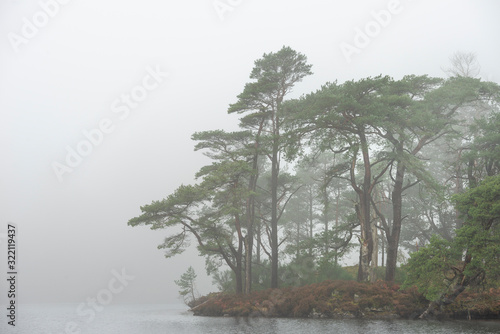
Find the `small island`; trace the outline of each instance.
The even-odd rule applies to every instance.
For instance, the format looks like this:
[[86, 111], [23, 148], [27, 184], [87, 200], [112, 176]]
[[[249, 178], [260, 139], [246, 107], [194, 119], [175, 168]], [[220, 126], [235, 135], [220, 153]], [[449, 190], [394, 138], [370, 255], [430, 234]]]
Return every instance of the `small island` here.
[[[479, 66], [473, 53], [457, 53], [450, 59], [452, 67], [447, 70], [448, 79], [410, 74], [397, 78], [382, 75], [339, 83], [333, 78], [315, 91], [290, 99], [290, 94], [303, 79], [314, 74], [306, 56], [284, 45], [279, 51], [265, 54], [254, 62], [250, 80], [226, 112], [240, 115], [240, 131], [210, 130], [193, 133], [195, 150], [203, 152], [212, 161], [195, 174], [198, 183], [180, 186], [165, 198], [140, 207], [142, 214], [129, 220], [129, 226], [145, 225], [153, 229], [168, 229], [171, 233], [158, 248], [163, 249], [167, 258], [182, 253], [193, 241], [206, 262], [206, 270], [222, 293], [195, 299], [192, 287], [195, 271], [190, 269], [180, 281], [183, 295], [191, 294], [193, 314], [209, 316], [411, 319], [457, 318], [464, 319], [499, 318], [500, 255], [500, 85], [477, 78]], [[341, 263], [357, 249], [357, 265], [347, 276]]]
[[[360, 319], [417, 319], [426, 309], [430, 302], [414, 288], [403, 290], [396, 284], [388, 284], [382, 280], [375, 283], [361, 283], [354, 281], [338, 281], [330, 281], [299, 287], [290, 287], [279, 289], [269, 289], [245, 295], [226, 293], [214, 293], [197, 299], [190, 304], [192, 313], [197, 316], [264, 317], [301, 318]], [[480, 292], [463, 292], [453, 303], [443, 307], [440, 313], [432, 319], [461, 319], [465, 320], [492, 319], [500, 319], [500, 289], [491, 289]]]

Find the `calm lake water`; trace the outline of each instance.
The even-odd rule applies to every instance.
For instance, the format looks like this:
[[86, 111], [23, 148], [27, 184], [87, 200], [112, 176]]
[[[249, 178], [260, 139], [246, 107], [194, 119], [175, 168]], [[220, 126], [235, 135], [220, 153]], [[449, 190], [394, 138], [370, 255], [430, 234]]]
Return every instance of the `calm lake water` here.
[[78, 304], [48, 304], [46, 305], [23, 305], [19, 310], [15, 329], [7, 325], [6, 317], [2, 315], [2, 322], [0, 326], [0, 333], [47, 334], [77, 333], [84, 334], [160, 334], [237, 333], [284, 333], [288, 334], [303, 333], [339, 333], [343, 334], [354, 333], [447, 333], [500, 333], [500, 322], [494, 321], [456, 321], [452, 322], [424, 321], [406, 321], [402, 320], [392, 321], [349, 320], [299, 319], [268, 319], [262, 318], [244, 319], [195, 317], [182, 305], [165, 305], [159, 304], [137, 305], [108, 305], [101, 311], [95, 313], [94, 319], [88, 312], [84, 315], [77, 315]]

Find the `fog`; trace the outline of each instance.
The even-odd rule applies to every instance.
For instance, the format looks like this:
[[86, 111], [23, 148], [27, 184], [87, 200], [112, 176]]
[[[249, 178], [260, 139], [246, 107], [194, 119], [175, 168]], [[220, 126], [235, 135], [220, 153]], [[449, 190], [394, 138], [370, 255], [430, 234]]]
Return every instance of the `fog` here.
[[[133, 277], [113, 300], [117, 302], [161, 302], [178, 300], [178, 287], [173, 283], [191, 264], [198, 275], [198, 290], [203, 293], [215, 290], [205, 273], [203, 260], [194, 248], [174, 258], [166, 259], [157, 246], [169, 232], [141, 227], [128, 227], [127, 220], [140, 214], [140, 206], [165, 197], [180, 185], [194, 183], [195, 172], [209, 161], [199, 152], [194, 152], [190, 135], [197, 131], [216, 129], [235, 130], [239, 121], [236, 116], [227, 114], [228, 106], [243, 89], [256, 59], [285, 45], [306, 55], [314, 73], [294, 88], [293, 97], [313, 91], [328, 81], [342, 81], [385, 74], [398, 78], [408, 74], [426, 74], [443, 77], [451, 55], [456, 51], [475, 52], [484, 79], [498, 82], [500, 75], [498, 42], [500, 3], [495, 1], [409, 1], [334, 1], [258, 0], [246, 1], [212, 0], [196, 1], [64, 0], [19, 1], [9, 0], [0, 4], [0, 127], [1, 176], [0, 181], [0, 268], [3, 276], [7, 271], [7, 224], [12, 221], [17, 227], [18, 301], [26, 303], [53, 302], [82, 302], [106, 288], [117, 272]], [[6, 281], [2, 280], [0, 303], [6, 302]]]

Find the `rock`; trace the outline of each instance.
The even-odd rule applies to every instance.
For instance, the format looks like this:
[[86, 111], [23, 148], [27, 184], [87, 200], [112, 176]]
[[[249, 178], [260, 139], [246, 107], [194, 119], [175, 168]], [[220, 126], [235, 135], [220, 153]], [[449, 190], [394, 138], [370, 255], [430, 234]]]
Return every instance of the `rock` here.
[[347, 312], [345, 313], [343, 313], [342, 316], [343, 318], [348, 319], [353, 319], [357, 317], [351, 313]]
[[367, 312], [371, 312], [378, 313], [384, 312], [386, 311], [382, 309], [372, 308], [367, 308], [365, 309]]
[[327, 318], [327, 316], [322, 313], [318, 312], [314, 309], [313, 310], [309, 315], [308, 317], [311, 318], [316, 319], [323, 318]]

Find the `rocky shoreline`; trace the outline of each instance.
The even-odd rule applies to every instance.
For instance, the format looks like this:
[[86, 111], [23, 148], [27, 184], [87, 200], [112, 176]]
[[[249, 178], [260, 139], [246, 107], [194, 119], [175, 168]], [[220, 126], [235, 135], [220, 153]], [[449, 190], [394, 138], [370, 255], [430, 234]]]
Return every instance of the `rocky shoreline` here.
[[[290, 287], [279, 289], [271, 289], [254, 292], [248, 295], [241, 295], [222, 293], [211, 294], [200, 298], [190, 305], [194, 315], [220, 317], [224, 316], [235, 317], [260, 317], [305, 318], [353, 319], [417, 319], [430, 303], [414, 289], [400, 290], [399, 285], [391, 284], [381, 281], [372, 284], [349, 281], [326, 281], [324, 282], [301, 287]], [[489, 289], [488, 291], [476, 292], [467, 291], [457, 298], [456, 302], [443, 308], [435, 317], [439, 319], [500, 319], [500, 289]]]

